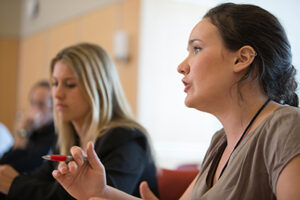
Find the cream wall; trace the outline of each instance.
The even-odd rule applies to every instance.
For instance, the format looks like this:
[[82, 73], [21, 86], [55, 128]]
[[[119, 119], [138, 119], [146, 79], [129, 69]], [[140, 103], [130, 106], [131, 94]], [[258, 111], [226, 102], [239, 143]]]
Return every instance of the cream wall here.
[[[99, 10], [99, 8], [118, 3], [125, 1], [123, 0], [66, 0], [0, 0], [1, 1], [19, 1], [22, 5], [20, 35], [25, 36], [31, 35], [41, 30], [45, 30], [49, 27], [55, 26], [60, 23], [67, 20], [73, 19], [91, 12]], [[32, 9], [29, 9], [34, 2], [38, 4], [38, 15], [30, 15]]]
[[16, 76], [18, 67], [19, 45], [19, 40], [14, 38], [0, 37], [0, 121], [11, 130], [13, 126], [14, 122], [16, 105], [16, 88], [17, 80]]
[[16, 97], [17, 93], [16, 90], [17, 78], [16, 76], [18, 68], [19, 46], [18, 32], [20, 31], [20, 27], [21, 5], [19, 0], [0, 0], [0, 64], [0, 121], [5, 125], [11, 130], [13, 126], [15, 116], [16, 104]]

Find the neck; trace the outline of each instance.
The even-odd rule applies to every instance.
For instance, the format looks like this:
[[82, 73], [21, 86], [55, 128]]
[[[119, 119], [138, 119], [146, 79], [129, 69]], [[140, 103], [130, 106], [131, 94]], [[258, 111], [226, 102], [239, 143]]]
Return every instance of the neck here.
[[80, 146], [82, 146], [83, 148], [85, 139], [86, 132], [88, 128], [86, 124], [87, 124], [85, 119], [81, 119], [83, 120], [73, 120], [72, 123], [78, 136], [79, 136], [80, 142]]
[[[245, 130], [251, 120], [258, 111], [267, 100], [268, 98], [260, 92], [260, 95], [248, 93], [248, 95], [243, 95], [243, 100], [240, 100], [241, 97], [231, 98], [226, 101], [226, 105], [220, 106], [218, 107], [223, 107], [213, 114], [219, 119], [222, 124], [224, 128], [226, 134], [227, 140], [227, 146], [229, 149], [233, 149], [235, 145], [240, 138], [242, 134]], [[270, 112], [266, 112], [266, 108], [264, 108], [254, 121], [251, 126], [246, 133], [246, 135], [256, 128], [260, 123]]]

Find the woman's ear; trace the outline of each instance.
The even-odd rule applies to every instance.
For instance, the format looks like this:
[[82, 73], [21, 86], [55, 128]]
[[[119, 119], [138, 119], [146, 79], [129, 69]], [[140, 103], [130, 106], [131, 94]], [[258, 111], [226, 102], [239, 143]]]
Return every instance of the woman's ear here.
[[250, 46], [248, 45], [246, 45], [242, 47], [236, 52], [236, 56], [234, 64], [234, 69], [233, 67], [234, 72], [240, 72], [249, 67], [253, 61], [256, 55], [256, 53], [254, 49]]

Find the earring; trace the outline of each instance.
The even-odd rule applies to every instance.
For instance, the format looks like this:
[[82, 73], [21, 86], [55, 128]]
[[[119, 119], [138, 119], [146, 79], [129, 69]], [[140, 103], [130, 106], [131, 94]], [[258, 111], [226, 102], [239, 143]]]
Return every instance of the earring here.
[[256, 55], [257, 57], [257, 54], [255, 50], [253, 55], [252, 51], [251, 53], [250, 51], [250, 55], [255, 57]]

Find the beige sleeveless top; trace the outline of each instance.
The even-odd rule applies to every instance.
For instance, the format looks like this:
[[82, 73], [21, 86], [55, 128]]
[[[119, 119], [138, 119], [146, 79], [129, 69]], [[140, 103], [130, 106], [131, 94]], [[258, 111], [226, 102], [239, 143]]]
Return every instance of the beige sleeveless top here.
[[288, 106], [281, 106], [269, 116], [253, 131], [245, 137], [237, 148], [232, 154], [227, 167], [223, 174], [214, 186], [210, 188], [211, 180], [208, 178], [217, 164], [217, 160], [221, 154], [222, 148], [226, 141], [225, 133], [223, 129], [219, 131], [213, 136], [212, 141], [204, 159], [202, 165], [201, 172], [196, 182], [190, 198], [192, 200], [257, 200], [261, 199], [266, 200], [276, 199], [276, 184], [280, 173], [287, 163], [296, 156], [300, 154], [300, 109]]

